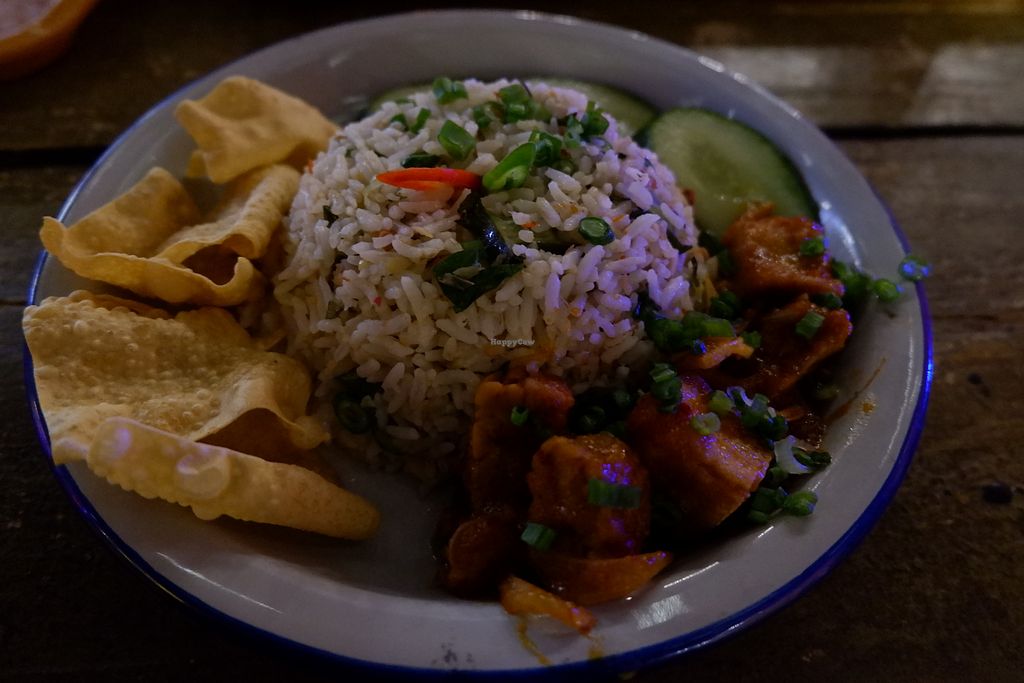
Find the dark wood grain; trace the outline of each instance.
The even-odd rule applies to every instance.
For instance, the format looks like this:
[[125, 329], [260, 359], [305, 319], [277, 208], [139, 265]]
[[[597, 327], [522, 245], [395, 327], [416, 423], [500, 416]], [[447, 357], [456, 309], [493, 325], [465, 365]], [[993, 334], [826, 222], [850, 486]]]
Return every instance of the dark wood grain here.
[[[676, 681], [880, 680], [885, 681], [1012, 681], [1024, 665], [1024, 546], [1020, 537], [1024, 513], [1023, 413], [1024, 353], [1024, 243], [1017, 238], [1024, 199], [1014, 188], [1024, 173], [1024, 137], [851, 140], [841, 145], [891, 205], [916, 251], [932, 258], [936, 272], [927, 287], [935, 322], [936, 378], [927, 429], [908, 476], [888, 512], [860, 548], [806, 596], [787, 609], [722, 645], [638, 675], [632, 680], [653, 683]], [[339, 675], [239, 636], [174, 604], [108, 551], [88, 530], [54, 481], [38, 450], [19, 390], [0, 393], [5, 416], [0, 501], [0, 561], [5, 577], [0, 583], [0, 680], [107, 681], [339, 680]], [[21, 365], [20, 310], [15, 306], [0, 307], [0, 370], [15, 383]], [[981, 487], [999, 480], [1017, 491], [1011, 504], [985, 503]], [[23, 260], [8, 259], [17, 277], [27, 277]]]
[[[1024, 4], [991, 0], [975, 2], [718, 2], [711, 13], [706, 3], [639, 0], [627, 3], [519, 2], [510, 6], [579, 16], [632, 28], [707, 53], [777, 92], [819, 125], [831, 127], [965, 124], [1024, 126], [1024, 90], [1017, 81], [1024, 65]], [[0, 151], [104, 146], [149, 108], [186, 83], [235, 58], [300, 33], [373, 14], [425, 8], [424, 4], [397, 0], [383, 7], [330, 2], [301, 2], [295, 11], [282, 12], [280, 3], [269, 0], [183, 1], [170, 3], [140, 3], [129, 0], [105, 0], [84, 23], [70, 52], [63, 59], [31, 77], [4, 84], [0, 101]], [[431, 3], [432, 8], [466, 3]]]
[[73, 186], [84, 172], [85, 168], [77, 166], [48, 166], [39, 168], [0, 168], [0, 218], [2, 222], [3, 246], [0, 251], [0, 304], [24, 304], [34, 263], [42, 249], [37, 236], [43, 216], [56, 214]]

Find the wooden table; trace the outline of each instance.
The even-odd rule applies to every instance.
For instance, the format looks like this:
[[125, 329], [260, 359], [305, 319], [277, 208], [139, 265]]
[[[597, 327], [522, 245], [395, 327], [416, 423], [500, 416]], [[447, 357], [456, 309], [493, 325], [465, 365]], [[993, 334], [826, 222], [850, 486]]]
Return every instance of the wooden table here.
[[[926, 285], [935, 325], [936, 375], [927, 429], [906, 481], [877, 527], [843, 564], [794, 605], [717, 647], [637, 675], [636, 681], [898, 680], [911, 681], [1019, 680], [1024, 666], [1024, 367], [1024, 191], [1024, 4], [1007, 0], [920, 2], [719, 2], [712, 11], [690, 3], [633, 2], [518, 3], [532, 9], [570, 13], [634, 28], [697, 49], [767, 85], [821, 125], [854, 160], [890, 205], [917, 252], [931, 258], [936, 274]], [[145, 110], [184, 83], [233, 58], [301, 32], [373, 13], [326, 2], [145, 2], [106, 0], [87, 18], [69, 54], [46, 70], [0, 87], [0, 368], [7, 380], [0, 394], [2, 452], [0, 461], [0, 681], [345, 680], [219, 626], [175, 604], [112, 553], [91, 532], [50, 474], [28, 415], [22, 381], [21, 311], [39, 246], [36, 236], [41, 216], [55, 213], [71, 188], [110, 141]], [[388, 12], [424, 7], [421, 3], [390, 2]], [[1011, 502], [990, 502], [996, 493], [1009, 487]]]

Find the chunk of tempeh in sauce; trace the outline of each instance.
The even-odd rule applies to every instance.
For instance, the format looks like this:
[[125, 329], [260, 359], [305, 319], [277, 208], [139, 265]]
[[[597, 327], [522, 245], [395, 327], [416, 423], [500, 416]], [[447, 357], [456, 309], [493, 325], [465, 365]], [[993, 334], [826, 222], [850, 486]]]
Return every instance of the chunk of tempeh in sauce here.
[[[562, 379], [541, 374], [531, 375], [513, 369], [503, 378], [490, 378], [481, 383], [475, 395], [475, 412], [471, 435], [470, 448], [464, 479], [473, 512], [518, 519], [530, 504], [526, 477], [534, 454], [548, 435], [564, 430], [574, 398], [570, 389]], [[517, 425], [511, 420], [512, 411], [517, 408], [529, 410], [529, 417], [525, 424]]]
[[[548, 439], [534, 455], [528, 481], [532, 498], [528, 519], [554, 529], [557, 534], [556, 547], [574, 554], [596, 557], [616, 557], [639, 552], [647, 536], [650, 525], [650, 486], [648, 473], [630, 447], [608, 432], [571, 438], [556, 436]], [[591, 502], [589, 494], [592, 479], [611, 494], [620, 486], [631, 498], [627, 502], [614, 505]]]
[[654, 480], [670, 494], [683, 513], [683, 522], [688, 532], [701, 532], [715, 527], [739, 507], [762, 480], [773, 455], [756, 437], [744, 431], [736, 415], [722, 416], [719, 431], [706, 435], [699, 434], [691, 424], [692, 417], [708, 412], [708, 400], [712, 390], [701, 377], [680, 374], [682, 380], [681, 401], [673, 413], [661, 412], [659, 401], [649, 394], [642, 397], [628, 419], [627, 428], [632, 443]]
[[[754, 358], [756, 366], [755, 372], [737, 383], [752, 392], [765, 394], [770, 400], [774, 400], [796, 384], [799, 379], [809, 373], [824, 360], [843, 349], [853, 329], [849, 314], [843, 309], [830, 310], [812, 303], [806, 295], [802, 295], [784, 307], [770, 313], [761, 319], [758, 327], [762, 337], [762, 344]], [[822, 323], [809, 340], [796, 334], [797, 325], [809, 312], [822, 317]]]
[[723, 245], [728, 248], [737, 272], [727, 280], [724, 288], [731, 290], [740, 296], [761, 295], [768, 293], [824, 293], [843, 294], [843, 286], [831, 273], [830, 258], [827, 254], [808, 256], [801, 255], [800, 249], [805, 240], [824, 237], [821, 227], [805, 217], [789, 217], [773, 215], [771, 205], [759, 205], [747, 211], [728, 228], [722, 238]]

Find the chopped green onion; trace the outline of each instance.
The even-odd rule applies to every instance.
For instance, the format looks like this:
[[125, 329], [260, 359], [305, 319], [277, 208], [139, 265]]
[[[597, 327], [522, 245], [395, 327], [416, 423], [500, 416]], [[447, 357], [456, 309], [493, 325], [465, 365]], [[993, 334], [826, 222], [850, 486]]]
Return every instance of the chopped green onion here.
[[548, 166], [553, 167], [560, 159], [561, 152], [563, 141], [558, 137], [542, 131], [534, 130], [529, 139], [536, 147], [536, 153], [534, 163], [537, 167], [544, 166]]
[[768, 514], [760, 511], [751, 509], [747, 514], [747, 519], [752, 523], [760, 525], [766, 524], [770, 519]]
[[678, 375], [676, 371], [669, 363], [655, 363], [649, 373], [653, 383], [661, 383]]
[[611, 483], [599, 478], [591, 478], [588, 482], [588, 503], [595, 506], [630, 509], [638, 508], [641, 502], [642, 492], [640, 488], [628, 485]]
[[523, 426], [528, 420], [531, 412], [526, 408], [522, 406], [515, 406], [511, 411], [510, 420], [514, 426]]
[[762, 335], [756, 331], [751, 331], [747, 332], [743, 332], [740, 336], [744, 343], [752, 348], [756, 349], [760, 347], [762, 342]]
[[700, 436], [707, 436], [718, 431], [721, 427], [721, 422], [719, 417], [715, 412], [710, 412], [697, 415], [691, 418], [690, 425]]
[[761, 485], [766, 487], [773, 488], [777, 487], [783, 483], [788, 478], [789, 474], [781, 467], [777, 465], [772, 465], [767, 471]]
[[322, 209], [323, 215], [324, 220], [329, 223], [333, 223], [334, 221], [338, 220], [338, 215], [334, 214], [329, 205], [323, 205]]
[[521, 535], [521, 539], [529, 545], [539, 550], [547, 550], [551, 546], [557, 535], [557, 533], [551, 528], [539, 523], [529, 522], [525, 528]]
[[682, 386], [680, 377], [673, 376], [665, 380], [654, 383], [651, 387], [651, 394], [660, 401], [664, 403], [672, 402], [674, 404], [678, 403], [680, 390]]
[[479, 129], [485, 129], [491, 124], [493, 120], [483, 105], [476, 105], [471, 110], [473, 119]]
[[438, 133], [438, 141], [448, 153], [452, 157], [457, 160], [465, 159], [475, 147], [476, 141], [474, 137], [467, 131], [453, 121], [447, 119]]
[[780, 488], [774, 488], [760, 487], [751, 496], [749, 500], [749, 506], [751, 510], [763, 513], [767, 515], [775, 513], [782, 507], [787, 496], [786, 492]]
[[596, 245], [606, 245], [614, 241], [615, 235], [608, 223], [604, 219], [590, 216], [582, 219], [579, 224], [578, 231], [589, 243]]
[[714, 413], [720, 416], [728, 415], [733, 410], [734, 406], [733, 402], [726, 393], [720, 390], [715, 390], [710, 397], [708, 404], [709, 409]]
[[368, 432], [371, 426], [370, 416], [367, 410], [356, 401], [346, 397], [336, 399], [333, 406], [335, 414], [342, 427], [351, 433], [356, 434], [362, 434]]
[[645, 330], [657, 348], [663, 352], [672, 353], [686, 349], [692, 342], [692, 338], [687, 337], [681, 321], [658, 317], [645, 321]]
[[733, 292], [729, 291], [723, 291], [716, 297], [712, 299], [709, 308], [709, 313], [713, 316], [720, 318], [731, 320], [738, 318], [742, 311], [742, 303], [738, 296]]
[[507, 105], [516, 103], [523, 104], [529, 102], [532, 98], [530, 93], [522, 83], [516, 82], [504, 87], [499, 90], [498, 95], [503, 104]]
[[871, 278], [858, 270], [854, 267], [842, 262], [833, 260], [832, 265], [832, 271], [835, 277], [844, 285], [843, 306], [850, 310], [856, 309], [863, 303], [870, 292]]
[[583, 135], [583, 123], [574, 115], [569, 115], [565, 121], [566, 131], [565, 136], [566, 146], [573, 148], [579, 147], [582, 143]]
[[776, 462], [787, 473], [796, 475], [809, 473], [812, 469], [801, 462], [796, 458], [794, 446], [795, 439], [792, 435], [776, 441], [773, 448]]
[[898, 271], [902, 278], [910, 281], [917, 282], [931, 275], [932, 266], [926, 261], [913, 255], [907, 255], [899, 264]]
[[824, 293], [812, 295], [811, 299], [814, 303], [833, 310], [842, 308], [843, 304], [842, 299], [834, 293], [828, 292], [829, 293]]
[[436, 167], [440, 161], [440, 156], [419, 152], [409, 155], [402, 163], [402, 168], [423, 168]]
[[821, 469], [831, 464], [831, 455], [826, 451], [808, 451], [802, 448], [793, 448], [793, 454], [797, 461], [807, 467], [814, 469]]
[[825, 252], [825, 246], [824, 239], [819, 236], [807, 238], [800, 244], [799, 250], [800, 256], [811, 257], [822, 256]]
[[455, 81], [446, 77], [439, 77], [432, 83], [432, 91], [438, 103], [443, 105], [464, 98], [468, 96], [464, 84], [460, 81]]
[[824, 321], [824, 316], [811, 310], [796, 324], [795, 329], [796, 334], [808, 340], [812, 339], [818, 332]]
[[735, 330], [730, 322], [722, 318], [717, 318], [709, 317], [703, 321], [701, 337], [724, 337], [731, 338], [736, 336]]
[[742, 426], [748, 429], [754, 429], [764, 422], [766, 417], [770, 418], [768, 411], [769, 405], [767, 397], [762, 394], [756, 394], [749, 404], [741, 412], [741, 422]]
[[632, 392], [622, 388], [615, 388], [610, 395], [611, 402], [615, 409], [622, 413], [628, 412], [635, 405], [635, 397]]
[[603, 111], [597, 107], [596, 103], [592, 101], [588, 101], [586, 111], [581, 121], [583, 135], [586, 137], [599, 136], [605, 133], [609, 125], [608, 119], [604, 115]]
[[897, 300], [901, 294], [901, 290], [899, 286], [890, 280], [882, 278], [873, 281], [871, 286], [872, 290], [879, 300], [885, 303], [890, 303]]
[[571, 160], [565, 158], [561, 158], [552, 164], [551, 167], [570, 176], [575, 173], [577, 169]]
[[535, 159], [536, 149], [535, 144], [527, 142], [517, 147], [513, 150], [498, 164], [483, 176], [482, 182], [486, 189], [492, 192], [519, 187], [524, 184]]
[[783, 512], [796, 516], [807, 516], [813, 513], [815, 506], [818, 501], [818, 496], [812, 491], [798, 491], [791, 494], [784, 499], [781, 506]]
[[426, 123], [430, 116], [430, 111], [425, 108], [421, 108], [418, 112], [416, 118], [413, 123], [409, 128], [409, 131], [414, 134], [420, 132]]
[[408, 129], [409, 125], [407, 120], [403, 113], [398, 113], [389, 120], [389, 125], [395, 123], [399, 124], [403, 129]]

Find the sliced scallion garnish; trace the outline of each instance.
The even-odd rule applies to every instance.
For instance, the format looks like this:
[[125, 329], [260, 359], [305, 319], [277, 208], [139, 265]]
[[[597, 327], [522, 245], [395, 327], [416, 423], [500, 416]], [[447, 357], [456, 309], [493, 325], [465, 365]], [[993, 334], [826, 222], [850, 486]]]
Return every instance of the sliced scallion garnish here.
[[726, 393], [720, 390], [715, 390], [710, 397], [708, 404], [709, 409], [714, 413], [720, 416], [728, 415], [733, 410], [734, 406], [733, 402]]
[[482, 183], [487, 190], [492, 192], [519, 187], [524, 184], [534, 163], [536, 152], [535, 144], [527, 142], [517, 147], [492, 169], [483, 176]]
[[801, 256], [809, 257], [822, 256], [825, 252], [825, 245], [824, 240], [821, 236], [817, 236], [804, 239], [799, 248], [799, 252]]
[[592, 244], [597, 245], [606, 245], [614, 241], [615, 235], [607, 221], [598, 217], [588, 216], [580, 221], [578, 231], [582, 237]]
[[719, 417], [714, 411], [693, 416], [690, 422], [691, 426], [696, 432], [702, 436], [707, 436], [716, 432], [721, 428], [721, 422]]
[[782, 511], [788, 514], [796, 516], [807, 516], [813, 513], [815, 506], [818, 501], [818, 496], [812, 491], [797, 491], [787, 496], [782, 502], [781, 507]]
[[595, 506], [630, 509], [634, 509], [640, 506], [642, 495], [641, 488], [629, 485], [612, 483], [598, 478], [591, 478], [588, 482], [588, 503]]
[[795, 329], [796, 334], [808, 340], [812, 339], [818, 332], [824, 321], [824, 316], [814, 311], [810, 311], [802, 317], [800, 321], [796, 324]]
[[464, 98], [468, 96], [464, 84], [460, 81], [455, 81], [446, 77], [439, 77], [432, 83], [432, 91], [438, 103], [443, 105]]
[[532, 522], [528, 522], [525, 528], [521, 535], [521, 539], [529, 545], [539, 550], [547, 550], [551, 545], [557, 536], [556, 531], [543, 524]]
[[744, 332], [740, 335], [744, 343], [752, 348], [756, 349], [760, 347], [762, 342], [762, 335], [756, 331], [751, 331], [747, 332]]
[[526, 424], [530, 416], [530, 412], [525, 406], [516, 406], [511, 410], [510, 417], [511, 423], [516, 426], [522, 426]]
[[881, 278], [873, 281], [871, 285], [871, 289], [878, 299], [884, 303], [890, 303], [897, 300], [901, 294], [901, 289], [897, 284], [887, 279]]
[[455, 122], [447, 119], [442, 126], [438, 134], [438, 141], [450, 156], [457, 160], [465, 159], [475, 147], [476, 141], [474, 137], [467, 131]]
[[898, 269], [900, 276], [906, 280], [917, 282], [927, 277], [931, 274], [932, 266], [926, 261], [913, 255], [907, 255], [900, 263]]
[[841, 298], [835, 294], [830, 292], [812, 295], [811, 298], [812, 302], [814, 303], [833, 310], [842, 308], [843, 302]]
[[425, 108], [421, 108], [418, 112], [415, 120], [409, 127], [409, 131], [414, 134], [419, 133], [426, 123], [430, 116], [430, 111]]
[[417, 152], [409, 155], [402, 163], [402, 168], [429, 168], [436, 167], [440, 162], [440, 156], [429, 154], [421, 152]]

